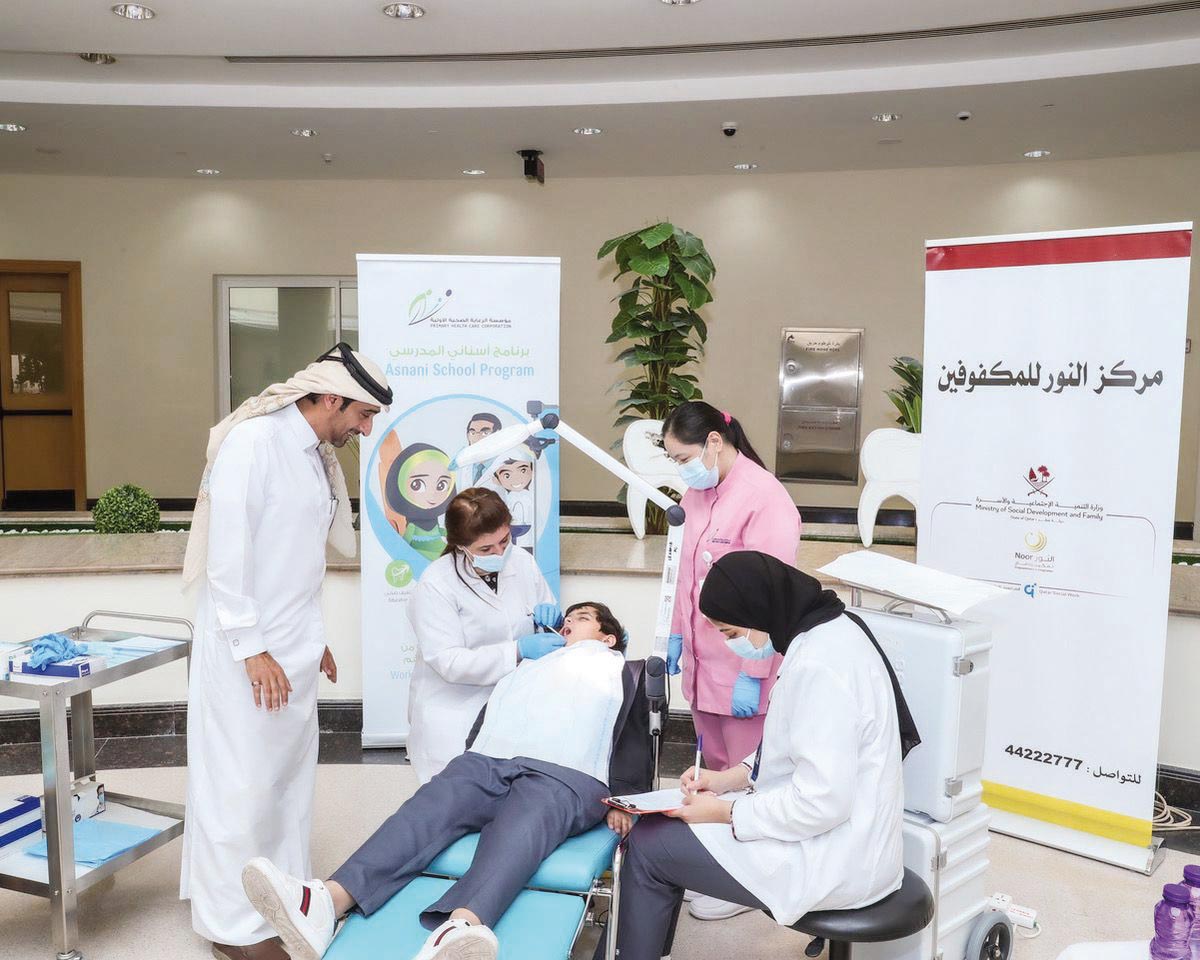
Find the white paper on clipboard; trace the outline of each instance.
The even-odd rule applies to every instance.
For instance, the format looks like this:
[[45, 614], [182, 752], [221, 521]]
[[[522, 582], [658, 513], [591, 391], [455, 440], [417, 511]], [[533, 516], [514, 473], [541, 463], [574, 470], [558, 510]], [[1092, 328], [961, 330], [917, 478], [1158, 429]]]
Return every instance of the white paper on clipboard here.
[[665, 813], [683, 808], [683, 795], [679, 786], [645, 793], [607, 798], [604, 802], [615, 809], [634, 814], [642, 814]]

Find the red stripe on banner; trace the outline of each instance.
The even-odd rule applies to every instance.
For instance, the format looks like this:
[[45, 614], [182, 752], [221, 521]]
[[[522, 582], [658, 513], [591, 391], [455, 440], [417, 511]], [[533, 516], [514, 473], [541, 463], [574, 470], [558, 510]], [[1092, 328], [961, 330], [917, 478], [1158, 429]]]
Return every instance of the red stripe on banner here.
[[1184, 258], [1190, 256], [1192, 235], [1190, 229], [1144, 233], [1090, 236], [929, 247], [926, 252], [926, 271], [1005, 267], [1168, 258]]

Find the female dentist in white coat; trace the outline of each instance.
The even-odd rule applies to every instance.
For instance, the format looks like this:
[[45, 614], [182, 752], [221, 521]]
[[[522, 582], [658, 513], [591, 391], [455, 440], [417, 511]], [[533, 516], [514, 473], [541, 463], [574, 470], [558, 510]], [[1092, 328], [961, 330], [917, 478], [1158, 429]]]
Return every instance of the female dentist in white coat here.
[[833, 591], [823, 591], [816, 580], [764, 553], [738, 550], [721, 558], [710, 569], [698, 600], [701, 612], [724, 634], [732, 651], [747, 659], [781, 652], [784, 658], [766, 717], [762, 747], [742, 764], [724, 772], [690, 769], [683, 776], [684, 804], [672, 817], [644, 816], [631, 831], [622, 872], [618, 947], [622, 960], [656, 960], [670, 953], [684, 888], [769, 912], [779, 925], [790, 925], [809, 911], [866, 907], [898, 889], [902, 881], [902, 756], [920, 741], [890, 665], [868, 632], [850, 616]]
[[427, 568], [414, 591], [408, 610], [417, 639], [417, 656], [410, 683], [408, 757], [423, 785], [463, 751], [473, 722], [498, 681], [516, 668], [520, 660], [540, 657], [566, 642], [556, 633], [535, 633], [537, 627], [559, 628], [562, 614], [532, 555], [512, 546], [509, 511], [496, 492], [472, 487], [456, 495], [448, 506], [445, 521], [448, 545], [444, 554]]

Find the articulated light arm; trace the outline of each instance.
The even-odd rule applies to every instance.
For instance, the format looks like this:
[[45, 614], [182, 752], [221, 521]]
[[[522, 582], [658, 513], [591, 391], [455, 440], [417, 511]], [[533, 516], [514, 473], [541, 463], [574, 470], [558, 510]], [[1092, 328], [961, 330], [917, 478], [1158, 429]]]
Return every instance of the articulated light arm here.
[[493, 460], [544, 429], [553, 431], [611, 473], [645, 494], [647, 498], [663, 509], [669, 524], [659, 598], [655, 621], [655, 635], [652, 654], [663, 659], [667, 657], [670, 630], [674, 614], [676, 586], [681, 558], [685, 514], [683, 508], [655, 487], [561, 420], [556, 413], [548, 412], [527, 422], [507, 427], [464, 448], [455, 458], [455, 465], [462, 467]]
[[525, 423], [507, 427], [465, 448], [454, 459], [460, 467], [488, 461], [517, 446], [543, 429], [552, 430], [611, 473], [646, 495], [648, 499], [663, 509], [671, 526], [681, 526], [684, 519], [683, 509], [670, 498], [560, 419], [556, 413], [548, 412]]

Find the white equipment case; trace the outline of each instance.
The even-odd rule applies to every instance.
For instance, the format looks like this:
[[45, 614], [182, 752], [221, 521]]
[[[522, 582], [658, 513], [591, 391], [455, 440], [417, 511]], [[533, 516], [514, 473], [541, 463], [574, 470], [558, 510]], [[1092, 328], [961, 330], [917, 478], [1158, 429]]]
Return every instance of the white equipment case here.
[[934, 897], [935, 917], [925, 929], [905, 939], [891, 942], [854, 944], [855, 960], [979, 960], [985, 940], [990, 936], [1004, 938], [1002, 955], [1011, 954], [1011, 931], [1001, 913], [988, 910], [989, 898], [986, 875], [989, 863], [987, 854], [990, 813], [986, 806], [978, 803], [973, 810], [958, 817], [952, 823], [941, 823], [921, 814], [905, 812], [903, 831], [904, 865], [924, 881]]
[[981, 777], [988, 703], [991, 639], [990, 630], [981, 624], [949, 618], [943, 613], [914, 605], [912, 617], [891, 612], [900, 603], [895, 601], [882, 611], [853, 607], [848, 612], [858, 615], [869, 627], [892, 664], [911, 711], [922, 742], [904, 760], [905, 808], [945, 824], [982, 803]]

